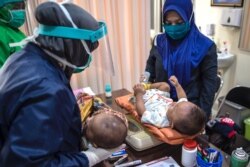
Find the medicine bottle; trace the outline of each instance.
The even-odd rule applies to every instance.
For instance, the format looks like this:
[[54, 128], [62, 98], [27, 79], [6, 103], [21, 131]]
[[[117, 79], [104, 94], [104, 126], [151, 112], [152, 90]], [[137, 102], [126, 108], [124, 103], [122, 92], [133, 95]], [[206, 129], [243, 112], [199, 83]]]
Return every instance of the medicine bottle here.
[[196, 141], [191, 139], [186, 139], [182, 147], [182, 153], [181, 162], [184, 167], [194, 167], [196, 164], [197, 148], [197, 143]]
[[111, 86], [110, 84], [106, 84], [105, 87], [105, 96], [108, 98], [112, 97], [112, 93]]

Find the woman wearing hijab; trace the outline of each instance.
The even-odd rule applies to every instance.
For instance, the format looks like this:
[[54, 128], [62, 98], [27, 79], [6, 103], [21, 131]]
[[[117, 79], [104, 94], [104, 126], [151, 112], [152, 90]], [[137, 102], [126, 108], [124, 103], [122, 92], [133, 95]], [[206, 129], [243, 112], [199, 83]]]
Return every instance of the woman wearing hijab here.
[[0, 69], [4, 63], [9, 56], [13, 53], [21, 49], [20, 47], [10, 47], [9, 44], [12, 43], [18, 42], [25, 38], [25, 35], [18, 28], [22, 26], [24, 24], [25, 20], [25, 9], [24, 11], [25, 5], [24, 0], [1, 0], [0, 5], [0, 47]]
[[114, 152], [124, 147], [124, 145], [118, 148], [107, 150], [100, 148], [96, 148], [89, 146], [89, 150], [85, 151], [81, 151], [81, 122], [80, 111], [75, 97], [70, 86], [70, 79], [73, 73], [82, 71], [89, 66], [92, 58], [91, 52], [97, 48], [101, 38], [105, 36], [107, 32], [105, 23], [98, 22], [87, 12], [74, 4], [68, 3], [59, 4], [54, 2], [45, 2], [37, 7], [35, 14], [36, 20], [39, 22], [38, 35], [20, 51], [10, 56], [0, 70], [0, 166], [5, 167], [9, 166], [34, 167], [50, 166], [57, 167], [83, 167], [92, 166], [105, 159]]
[[149, 80], [151, 82], [168, 82], [171, 86], [171, 90], [170, 94], [173, 99], [177, 100], [176, 91], [168, 80], [169, 76], [175, 75], [184, 89], [187, 95], [189, 101], [194, 103], [200, 107], [206, 112], [207, 118], [209, 118], [211, 114], [211, 110], [216, 89], [217, 73], [217, 61], [216, 46], [212, 40], [201, 34], [194, 22], [194, 17], [193, 6], [191, 0], [166, 0], [163, 9], [163, 24], [165, 32], [156, 36], [146, 65], [146, 71], [151, 73]]

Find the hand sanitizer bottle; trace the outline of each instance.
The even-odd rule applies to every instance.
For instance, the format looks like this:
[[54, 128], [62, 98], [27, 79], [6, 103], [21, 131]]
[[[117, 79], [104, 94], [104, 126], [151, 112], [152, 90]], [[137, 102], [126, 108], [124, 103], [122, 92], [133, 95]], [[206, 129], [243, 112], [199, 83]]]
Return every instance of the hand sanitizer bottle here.
[[111, 86], [110, 84], [106, 84], [105, 87], [105, 96], [108, 98], [112, 97], [112, 93]]

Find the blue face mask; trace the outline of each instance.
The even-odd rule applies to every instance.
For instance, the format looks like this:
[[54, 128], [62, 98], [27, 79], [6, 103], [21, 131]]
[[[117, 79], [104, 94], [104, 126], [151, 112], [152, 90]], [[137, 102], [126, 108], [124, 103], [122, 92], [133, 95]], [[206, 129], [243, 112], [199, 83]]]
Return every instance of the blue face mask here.
[[176, 40], [181, 39], [187, 34], [190, 29], [190, 25], [189, 22], [185, 22], [187, 23], [184, 23], [173, 25], [164, 24], [164, 29], [167, 35], [173, 39]]
[[13, 27], [18, 28], [22, 26], [24, 24], [25, 20], [25, 10], [11, 10], [10, 13], [11, 11], [12, 18], [8, 24]]
[[188, 33], [190, 29], [190, 23], [192, 19], [193, 15], [193, 11], [191, 15], [191, 16], [188, 22], [183, 23], [174, 25], [169, 24], [165, 24], [163, 25], [165, 32], [168, 36], [174, 40], [178, 40], [181, 39], [186, 36], [187, 32]]

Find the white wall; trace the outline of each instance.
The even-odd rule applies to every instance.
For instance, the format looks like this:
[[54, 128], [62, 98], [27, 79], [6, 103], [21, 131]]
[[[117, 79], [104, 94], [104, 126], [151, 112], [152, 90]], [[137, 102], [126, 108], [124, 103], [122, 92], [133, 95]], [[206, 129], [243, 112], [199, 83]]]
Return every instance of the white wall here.
[[222, 47], [223, 41], [227, 41], [228, 45], [229, 52], [236, 56], [236, 61], [225, 71], [224, 76], [224, 85], [222, 90], [219, 96], [224, 95], [233, 87], [237, 85], [241, 85], [250, 87], [250, 52], [245, 52], [238, 49], [238, 45], [240, 36], [240, 28], [227, 27], [220, 25], [220, 21], [222, 10], [226, 7], [215, 7], [210, 6], [211, 0], [195, 0], [195, 11], [196, 23], [198, 27], [201, 26], [201, 30], [205, 33], [207, 24], [215, 24], [215, 35], [214, 40], [218, 47]]
[[[238, 47], [240, 35], [240, 28], [227, 27], [220, 25], [220, 19], [222, 14], [222, 10], [226, 7], [214, 7], [216, 6], [210, 7], [211, 0], [195, 0], [195, 18], [197, 26], [201, 26], [201, 30], [205, 35], [206, 29], [207, 24], [215, 24], [215, 33], [214, 40], [218, 48], [222, 47], [223, 41], [227, 41], [229, 52], [235, 55], [236, 58], [234, 63], [230, 67], [224, 71], [223, 79], [224, 83], [222, 90], [219, 95], [219, 97], [225, 95], [229, 90], [237, 85], [241, 85], [245, 86], [250, 87], [250, 73], [249, 75], [250, 67], [250, 52], [247, 52], [239, 50]], [[216, 115], [218, 107], [218, 102], [217, 100], [213, 108], [213, 115]]]

